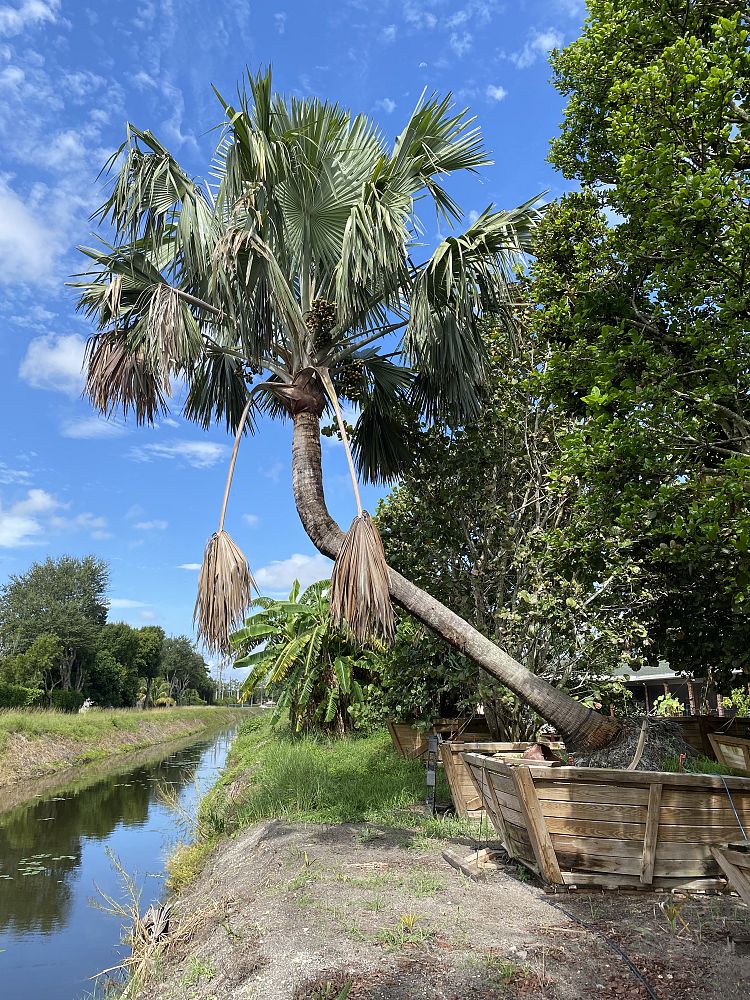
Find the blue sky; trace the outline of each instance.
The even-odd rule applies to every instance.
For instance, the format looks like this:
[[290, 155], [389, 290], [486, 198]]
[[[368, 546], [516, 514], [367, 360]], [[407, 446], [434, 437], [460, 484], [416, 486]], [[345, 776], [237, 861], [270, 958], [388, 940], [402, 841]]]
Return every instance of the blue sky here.
[[[564, 183], [545, 162], [548, 142], [561, 120], [562, 102], [549, 83], [548, 48], [569, 43], [579, 34], [586, 8], [580, 0], [530, 0], [506, 4], [483, 0], [407, 0], [269, 3], [222, 0], [209, 4], [195, 0], [0, 0], [0, 459], [0, 582], [48, 555], [96, 553], [111, 564], [111, 620], [162, 624], [168, 632], [192, 634], [192, 606], [203, 545], [215, 528], [230, 443], [219, 429], [206, 434], [183, 419], [178, 398], [169, 417], [153, 429], [99, 419], [80, 397], [82, 352], [89, 331], [63, 282], [83, 264], [74, 246], [92, 242], [89, 215], [103, 199], [99, 168], [122, 140], [126, 120], [155, 133], [190, 173], [205, 177], [220, 111], [209, 85], [232, 97], [245, 67], [272, 64], [277, 88], [288, 93], [319, 95], [374, 116], [389, 136], [396, 136], [423, 90], [449, 91], [476, 113], [495, 161], [479, 178], [463, 179], [453, 190], [468, 213], [481, 211], [490, 203], [509, 208], [542, 191], [559, 194]], [[297, 520], [290, 489], [290, 425], [268, 425], [242, 449], [226, 526], [245, 551], [263, 590], [276, 593], [287, 590], [296, 575], [306, 584], [327, 574], [327, 561], [316, 555]], [[323, 444], [327, 490], [331, 511], [346, 527], [355, 512], [341, 445]], [[382, 491], [363, 490], [371, 511]]]

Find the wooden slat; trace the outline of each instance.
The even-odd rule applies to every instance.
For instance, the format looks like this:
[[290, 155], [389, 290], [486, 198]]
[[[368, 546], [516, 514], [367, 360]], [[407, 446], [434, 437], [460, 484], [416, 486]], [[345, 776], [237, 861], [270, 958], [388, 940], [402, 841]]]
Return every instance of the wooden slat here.
[[738, 894], [745, 903], [750, 906], [750, 879], [735, 865], [726, 857], [726, 853], [721, 848], [714, 846], [712, 849], [712, 854], [724, 872], [730, 885]]
[[593, 820], [618, 821], [632, 823], [645, 823], [647, 818], [647, 810], [646, 806], [628, 805], [617, 806], [612, 804], [539, 800], [544, 817], [567, 817], [578, 820]]
[[[662, 799], [662, 807], [683, 808], [699, 808], [705, 810], [731, 808], [729, 796], [723, 789], [719, 792], [707, 792], [701, 789], [688, 793], [683, 789], [675, 789], [663, 788]], [[732, 797], [738, 812], [741, 816], [745, 812], [750, 815], [750, 796], [733, 792]]]
[[[585, 872], [603, 872], [641, 878], [642, 862], [640, 858], [620, 858], [601, 855], [591, 855], [571, 854], [558, 850], [558, 861], [561, 869]], [[694, 878], [719, 875], [719, 870], [713, 857], [689, 861], [677, 860], [657, 862], [649, 883], [641, 882], [644, 886], [653, 884], [655, 877], [686, 877]]]
[[[481, 795], [483, 802], [487, 796], [491, 800], [487, 803], [487, 807], [490, 812], [490, 817], [510, 857], [515, 857], [515, 848], [511, 841], [508, 830], [506, 820], [503, 814], [501, 806], [496, 796], [491, 780], [489, 780], [482, 784]], [[492, 775], [486, 775], [486, 777], [491, 779]], [[492, 807], [490, 811], [490, 802]]]
[[513, 770], [513, 779], [518, 795], [522, 812], [526, 818], [528, 832], [540, 872], [547, 881], [554, 884], [563, 884], [554, 848], [545, 821], [528, 767], [522, 766]]
[[738, 867], [746, 877], [750, 878], [750, 856], [745, 852], [733, 850], [731, 846], [721, 847], [723, 856], [731, 863]]
[[[574, 853], [600, 855], [623, 858], [637, 858], [640, 863], [643, 852], [643, 846], [641, 842], [601, 838], [568, 836], [555, 833], [551, 835], [557, 855], [564, 853], [569, 854]], [[710, 844], [702, 844], [659, 841], [656, 848], [656, 861], [683, 861], [704, 860], [711, 857]]]
[[617, 786], [612, 784], [602, 784], [578, 783], [566, 784], [555, 781], [546, 781], [542, 779], [535, 779], [535, 785], [540, 802], [552, 801], [569, 802], [596, 802], [617, 805], [623, 804], [648, 806], [648, 788], [628, 787]]
[[659, 825], [662, 787], [659, 783], [650, 785], [649, 794], [649, 800], [640, 877], [644, 885], [652, 884], [653, 879], [656, 850], [659, 833]]
[[[722, 777], [730, 789], [750, 795], [750, 778], [730, 776], [704, 775], [664, 772], [629, 772], [623, 769], [581, 768], [563, 766], [552, 769], [539, 767], [529, 763], [528, 768], [533, 780], [576, 781], [588, 783], [608, 784], [646, 787], [655, 782], [661, 783], [664, 787], [713, 789], [720, 791], [724, 788]], [[508, 768], [501, 760], [489, 757], [477, 762], [492, 770], [498, 770], [501, 774]], [[479, 755], [471, 754], [466, 757], [476, 757]]]
[[575, 885], [580, 887], [593, 886], [607, 888], [630, 888], [645, 891], [662, 888], [666, 890], [680, 888], [690, 891], [722, 891], [727, 884], [723, 879], [680, 877], [657, 877], [651, 886], [644, 886], [640, 881], [639, 876], [617, 875], [608, 875], [600, 873], [585, 873], [563, 870], [561, 873], [564, 880], [564, 884], [570, 886]]

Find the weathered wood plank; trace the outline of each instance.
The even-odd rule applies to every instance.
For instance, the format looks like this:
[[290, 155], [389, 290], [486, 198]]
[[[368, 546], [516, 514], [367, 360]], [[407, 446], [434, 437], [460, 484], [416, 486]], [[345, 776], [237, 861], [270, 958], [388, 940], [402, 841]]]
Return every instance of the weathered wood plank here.
[[540, 872], [548, 882], [562, 884], [562, 879], [553, 846], [528, 768], [524, 765], [513, 769], [513, 779], [517, 792], [522, 812], [526, 819], [528, 832]]
[[553, 801], [558, 802], [585, 802], [618, 805], [622, 804], [648, 806], [648, 788], [618, 786], [614, 784], [564, 783], [535, 779], [535, 785], [540, 802]]
[[657, 783], [651, 785], [649, 791], [649, 800], [640, 877], [644, 885], [651, 884], [653, 880], [656, 849], [659, 832], [662, 785]]
[[644, 806], [578, 802], [565, 802], [545, 800], [539, 800], [544, 817], [565, 817], [577, 820], [596, 820], [617, 821], [633, 823], [645, 823], [647, 819], [647, 808]]
[[[593, 854], [589, 855], [565, 852], [558, 849], [557, 855], [560, 869], [578, 871], [585, 873], [601, 872], [641, 878], [642, 858], [620, 858]], [[714, 859], [710, 857], [689, 861], [677, 860], [657, 862], [650, 883], [640, 882], [645, 886], [650, 886], [658, 877], [688, 877], [693, 878], [719, 875], [720, 871]]]
[[601, 873], [586, 873], [563, 870], [562, 875], [566, 886], [614, 888], [629, 888], [644, 891], [650, 891], [661, 888], [667, 890], [679, 888], [689, 891], [722, 891], [726, 885], [726, 881], [722, 879], [681, 877], [657, 877], [651, 886], [643, 886], [638, 875], [608, 875]]
[[734, 864], [726, 857], [726, 853], [721, 848], [714, 846], [712, 849], [712, 854], [725, 874], [730, 885], [738, 894], [745, 903], [750, 906], [750, 879]]
[[[564, 835], [552, 832], [551, 836], [557, 854], [588, 854], [622, 858], [636, 858], [640, 864], [643, 852], [643, 846], [641, 842], [618, 839], [609, 839]], [[712, 857], [709, 844], [667, 842], [657, 842], [656, 853], [656, 861], [680, 861], [703, 860]]]

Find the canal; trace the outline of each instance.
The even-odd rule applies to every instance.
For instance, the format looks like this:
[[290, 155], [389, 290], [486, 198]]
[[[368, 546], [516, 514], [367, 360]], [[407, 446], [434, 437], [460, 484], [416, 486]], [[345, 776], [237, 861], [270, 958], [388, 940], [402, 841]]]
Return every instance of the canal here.
[[102, 901], [101, 892], [121, 900], [124, 894], [112, 862], [113, 855], [141, 889], [141, 911], [164, 895], [165, 859], [181, 837], [174, 811], [164, 803], [160, 790], [172, 789], [185, 809], [192, 810], [223, 768], [236, 726], [195, 742], [152, 750], [148, 758], [119, 763], [106, 773], [82, 773], [73, 784], [38, 793], [29, 801], [3, 813], [0, 801], [0, 997], [4, 1000], [81, 1000], [93, 992], [95, 974], [118, 963], [127, 952], [120, 944], [121, 923], [92, 904]]

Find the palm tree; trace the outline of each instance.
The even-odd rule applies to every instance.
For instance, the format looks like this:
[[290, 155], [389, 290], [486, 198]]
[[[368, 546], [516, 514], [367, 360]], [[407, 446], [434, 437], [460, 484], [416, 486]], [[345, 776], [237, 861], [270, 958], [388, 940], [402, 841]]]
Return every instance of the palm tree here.
[[[319, 550], [334, 559], [332, 614], [362, 636], [374, 632], [388, 638], [393, 626], [389, 597], [519, 696], [563, 733], [570, 746], [592, 748], [612, 742], [619, 724], [590, 711], [533, 674], [470, 625], [385, 564], [378, 536], [359, 503], [353, 462], [366, 482], [391, 481], [411, 458], [404, 411], [457, 424], [477, 413], [486, 364], [478, 317], [490, 311], [512, 327], [512, 269], [528, 249], [537, 213], [532, 201], [508, 212], [488, 208], [461, 232], [462, 212], [443, 184], [451, 176], [489, 163], [479, 130], [465, 112], [453, 112], [449, 97], [421, 99], [391, 149], [370, 119], [316, 99], [285, 99], [272, 93], [271, 72], [249, 75], [235, 108], [219, 97], [225, 115], [208, 186], [194, 181], [152, 134], [128, 125], [125, 142], [106, 167], [117, 169], [114, 185], [97, 218], [113, 228], [112, 244], [82, 249], [92, 263], [79, 282], [81, 308], [99, 328], [88, 344], [87, 394], [101, 412], [133, 411], [138, 422], [153, 422], [166, 407], [175, 376], [188, 383], [184, 415], [205, 427], [220, 421], [237, 435], [229, 475], [243, 433], [252, 432], [259, 412], [293, 421], [292, 480], [297, 509], [308, 535]], [[207, 546], [196, 605], [199, 630], [210, 646], [227, 651], [229, 633], [241, 622], [254, 585], [243, 556], [223, 529], [229, 480], [217, 532]], [[321, 466], [320, 418], [334, 411], [347, 446], [359, 513], [346, 536], [326, 509]], [[421, 259], [422, 207], [433, 206], [441, 225], [456, 231]], [[349, 451], [336, 397], [346, 397], [360, 408]]]
[[298, 731], [307, 728], [331, 729], [342, 735], [351, 728], [354, 720], [349, 711], [350, 706], [364, 703], [364, 694], [358, 676], [363, 679], [368, 669], [367, 655], [349, 633], [333, 625], [330, 614], [330, 581], [322, 580], [300, 592], [300, 583], [296, 580], [287, 600], [279, 601], [259, 596], [251, 602], [251, 607], [258, 609], [230, 639], [240, 654], [233, 666], [251, 668], [242, 688], [243, 701], [258, 689], [273, 688], [276, 699], [274, 721], [288, 710], [292, 729]]

